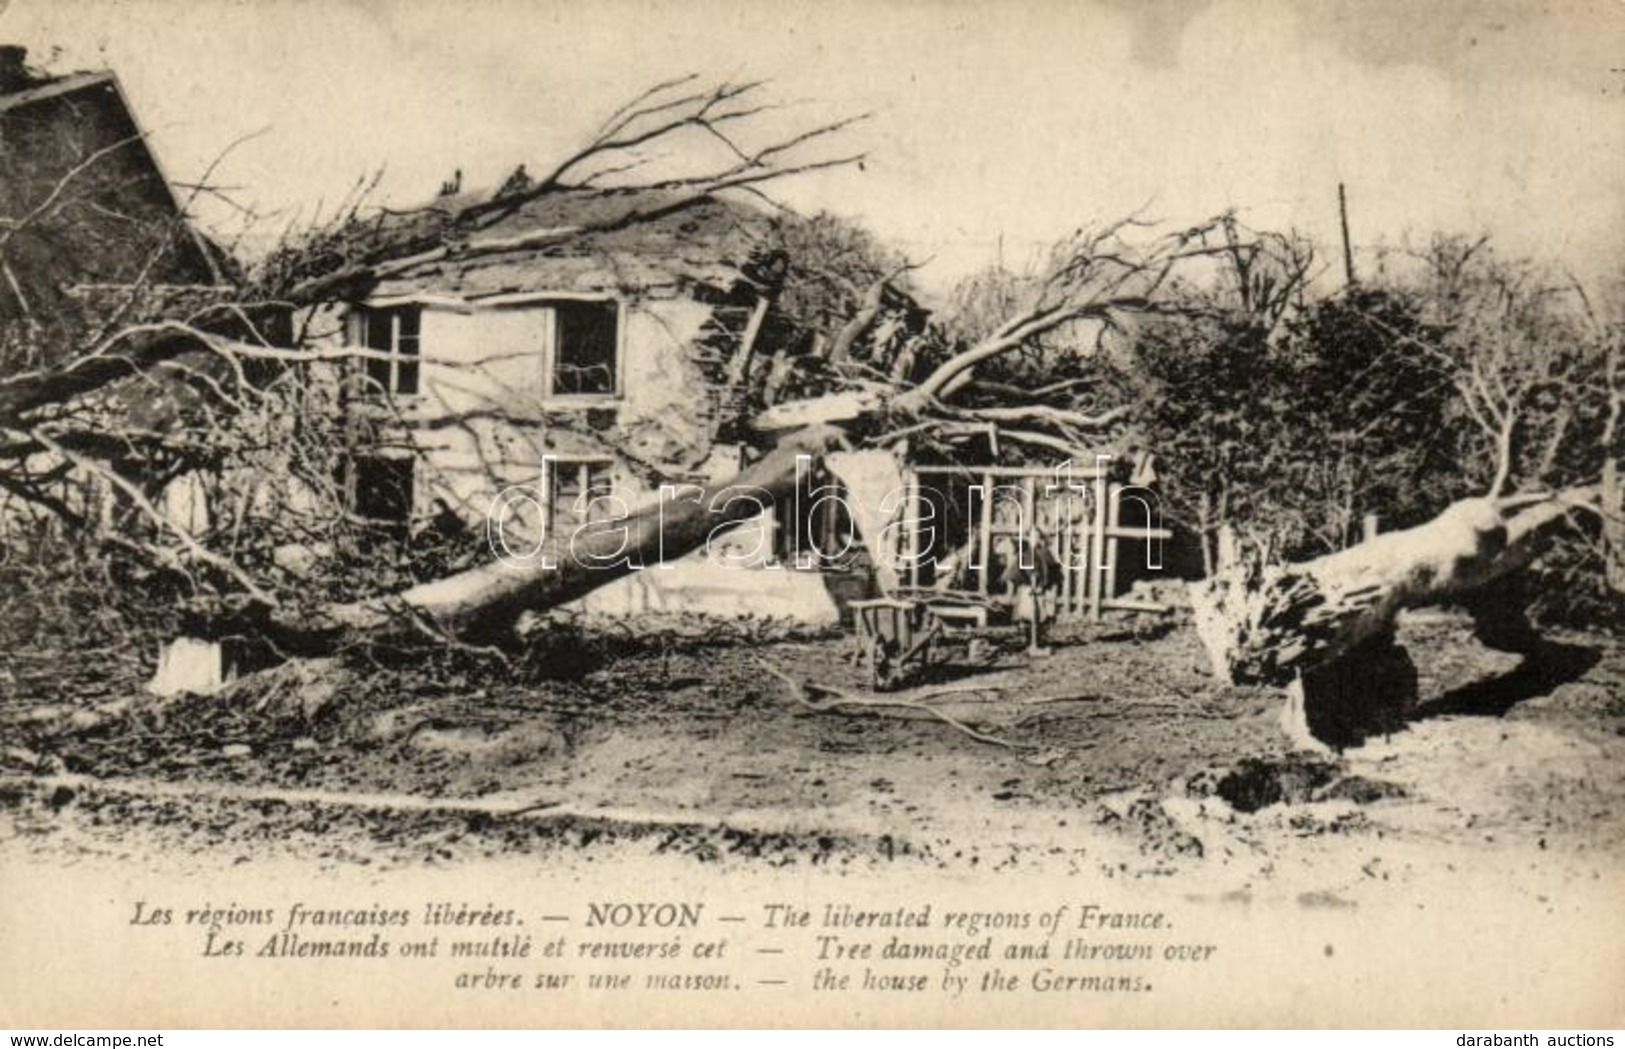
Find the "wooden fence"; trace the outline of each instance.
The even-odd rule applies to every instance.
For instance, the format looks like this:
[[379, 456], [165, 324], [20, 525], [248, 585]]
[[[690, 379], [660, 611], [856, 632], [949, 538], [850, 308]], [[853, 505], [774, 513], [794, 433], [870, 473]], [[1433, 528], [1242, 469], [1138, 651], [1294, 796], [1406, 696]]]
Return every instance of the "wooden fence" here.
[[[963, 488], [968, 495], [959, 509], [970, 519], [963, 521], [967, 534], [969, 589], [982, 599], [998, 594], [1000, 584], [993, 576], [995, 552], [1001, 547], [1020, 550], [1022, 544], [1045, 544], [1061, 567], [1057, 612], [1059, 618], [1097, 617], [1109, 609], [1145, 610], [1157, 607], [1122, 596], [1125, 579], [1119, 568], [1125, 544], [1134, 550], [1160, 556], [1161, 544], [1173, 534], [1161, 525], [1160, 508], [1152, 491], [1111, 481], [1103, 466], [1074, 466], [1063, 475], [1050, 468], [984, 466], [915, 466], [904, 473], [909, 500], [903, 511], [902, 548], [905, 582], [912, 588], [923, 588], [930, 558], [941, 551], [923, 549], [931, 517], [922, 512], [923, 492]], [[1138, 506], [1134, 524], [1124, 524], [1124, 504]], [[1148, 556], [1150, 570], [1161, 568], [1160, 557]]]

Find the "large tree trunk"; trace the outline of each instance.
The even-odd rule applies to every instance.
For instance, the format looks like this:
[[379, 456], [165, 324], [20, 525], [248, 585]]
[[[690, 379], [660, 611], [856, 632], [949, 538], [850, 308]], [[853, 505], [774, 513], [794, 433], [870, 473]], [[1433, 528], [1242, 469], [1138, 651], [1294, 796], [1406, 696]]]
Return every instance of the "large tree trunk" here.
[[1400, 610], [1463, 598], [1487, 643], [1523, 651], [1521, 608], [1510, 609], [1484, 591], [1532, 561], [1540, 541], [1575, 508], [1590, 507], [1596, 492], [1586, 489], [1552, 495], [1469, 499], [1455, 503], [1425, 525], [1376, 537], [1339, 552], [1306, 563], [1277, 566], [1238, 565], [1192, 587], [1196, 627], [1220, 680], [1293, 687], [1288, 712], [1297, 729], [1331, 746], [1356, 744], [1372, 730], [1389, 730], [1415, 692], [1415, 673], [1403, 651], [1393, 644], [1395, 622]]
[[346, 638], [368, 637], [417, 628], [463, 642], [486, 643], [507, 637], [521, 613], [564, 605], [636, 570], [683, 556], [703, 547], [715, 530], [745, 521], [791, 496], [797, 483], [797, 456], [821, 454], [831, 438], [829, 432], [810, 430], [798, 433], [725, 484], [684, 490], [622, 520], [598, 522], [574, 534], [551, 537], [522, 562], [499, 560], [384, 597], [326, 608], [315, 620], [280, 613], [270, 617], [271, 636], [282, 645], [304, 654], [327, 651]]
[[[323, 656], [351, 643], [372, 643], [416, 636], [476, 645], [499, 643], [512, 637], [512, 630], [522, 613], [559, 607], [641, 568], [676, 559], [703, 547], [716, 531], [750, 519], [793, 495], [798, 481], [797, 456], [820, 455], [838, 435], [827, 429], [806, 429], [783, 440], [771, 453], [723, 485], [690, 488], [622, 520], [599, 522], [572, 536], [553, 537], [523, 560], [496, 561], [384, 597], [325, 607], [314, 613], [257, 606], [207, 617], [193, 632], [204, 638], [250, 638], [250, 648], [268, 647], [272, 663], [289, 656]], [[265, 665], [257, 655], [238, 656], [233, 646], [185, 635], [167, 644], [149, 690], [160, 695], [218, 690], [239, 658]]]

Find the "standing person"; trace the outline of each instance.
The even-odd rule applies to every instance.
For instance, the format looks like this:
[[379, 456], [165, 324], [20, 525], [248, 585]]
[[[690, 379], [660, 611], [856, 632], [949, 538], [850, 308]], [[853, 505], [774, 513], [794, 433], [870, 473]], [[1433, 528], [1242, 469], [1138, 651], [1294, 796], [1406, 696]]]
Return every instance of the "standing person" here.
[[1030, 593], [1029, 656], [1048, 656], [1052, 650], [1044, 644], [1044, 636], [1056, 613], [1056, 598], [1060, 577], [1060, 566], [1043, 532], [1035, 528], [1033, 534], [1034, 549], [1031, 567], [1023, 570], [1024, 584]]
[[1055, 612], [1055, 590], [1058, 586], [1060, 566], [1041, 531], [1035, 528], [1032, 534], [1032, 556], [1029, 564], [1022, 564], [1020, 543], [1012, 543], [1002, 559], [1001, 584], [1010, 597], [1012, 618], [1027, 622], [1029, 637], [1028, 653], [1033, 656], [1045, 656], [1051, 652], [1044, 644], [1044, 633]]

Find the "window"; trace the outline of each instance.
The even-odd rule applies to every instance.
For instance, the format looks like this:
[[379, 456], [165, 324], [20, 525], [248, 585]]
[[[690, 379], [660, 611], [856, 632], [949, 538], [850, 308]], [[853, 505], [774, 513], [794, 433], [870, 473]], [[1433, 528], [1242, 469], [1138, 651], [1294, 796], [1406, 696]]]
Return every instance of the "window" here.
[[404, 395], [417, 394], [419, 384], [419, 355], [421, 308], [416, 306], [402, 306], [387, 308], [365, 308], [357, 311], [353, 336], [353, 343], [386, 356], [369, 356], [362, 361], [369, 390]]
[[363, 456], [352, 460], [352, 502], [354, 513], [370, 521], [404, 525], [410, 521], [413, 508], [414, 461], [410, 458], [371, 456]]
[[612, 494], [614, 488], [612, 463], [605, 461], [561, 461], [549, 459], [548, 463], [550, 475], [551, 503], [548, 534], [567, 538], [581, 525], [604, 515], [604, 507], [598, 505], [590, 515], [584, 512], [593, 499]]
[[555, 324], [550, 393], [554, 395], [612, 396], [618, 392], [618, 307], [616, 303], [603, 301], [561, 301], [553, 305]]

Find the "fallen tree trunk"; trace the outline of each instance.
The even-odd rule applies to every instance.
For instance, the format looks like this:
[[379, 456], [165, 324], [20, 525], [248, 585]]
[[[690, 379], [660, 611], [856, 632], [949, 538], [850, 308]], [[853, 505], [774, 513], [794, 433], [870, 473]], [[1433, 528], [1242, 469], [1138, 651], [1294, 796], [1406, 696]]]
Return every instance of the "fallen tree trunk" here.
[[520, 557], [499, 558], [464, 571], [392, 594], [315, 609], [254, 603], [200, 613], [181, 635], [165, 645], [148, 691], [160, 696], [215, 692], [239, 671], [267, 670], [289, 658], [326, 657], [348, 646], [420, 640], [490, 648], [512, 640], [514, 628], [523, 613], [560, 607], [633, 572], [685, 556], [705, 546], [712, 537], [757, 516], [792, 496], [799, 482], [798, 456], [818, 456], [844, 436], [830, 427], [810, 427], [786, 436], [769, 454], [722, 485], [683, 487], [637, 513], [588, 525], [572, 533], [552, 536]]
[[1422, 526], [1383, 535], [1307, 563], [1264, 567], [1240, 565], [1191, 587], [1197, 629], [1210, 657], [1215, 675], [1233, 683], [1286, 684], [1304, 667], [1331, 660], [1373, 638], [1389, 633], [1399, 610], [1455, 599], [1527, 565], [1537, 553], [1539, 541], [1574, 509], [1589, 508], [1596, 494], [1591, 488], [1562, 493], [1501, 499], [1475, 498], [1459, 501]]
[[1485, 591], [1535, 558], [1542, 540], [1574, 510], [1592, 507], [1596, 492], [1588, 488], [1561, 493], [1461, 500], [1424, 525], [1379, 536], [1342, 551], [1302, 564], [1271, 566], [1239, 565], [1191, 587], [1195, 624], [1217, 677], [1230, 683], [1292, 686], [1288, 709], [1289, 731], [1305, 744], [1355, 745], [1372, 731], [1390, 731], [1415, 697], [1416, 671], [1394, 640], [1395, 622], [1401, 610], [1464, 599], [1488, 644], [1504, 637], [1515, 647], [1510, 621], [1521, 621], [1521, 609], [1509, 610]]
[[678, 558], [703, 547], [714, 533], [755, 517], [796, 490], [798, 455], [820, 455], [837, 435], [825, 428], [798, 432], [724, 485], [691, 487], [623, 519], [586, 526], [574, 534], [551, 537], [522, 559], [501, 559], [391, 595], [323, 608], [314, 616], [283, 610], [264, 610], [260, 631], [278, 648], [295, 655], [325, 655], [348, 641], [384, 639], [417, 632], [470, 644], [488, 644], [506, 639], [521, 613], [564, 605], [641, 568]]

